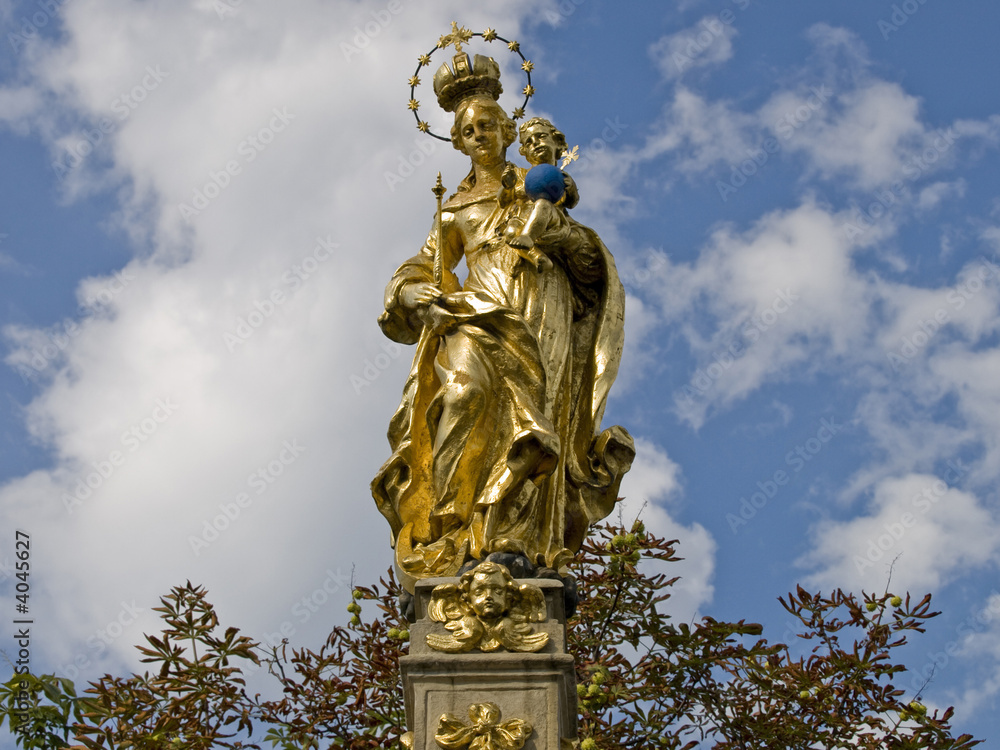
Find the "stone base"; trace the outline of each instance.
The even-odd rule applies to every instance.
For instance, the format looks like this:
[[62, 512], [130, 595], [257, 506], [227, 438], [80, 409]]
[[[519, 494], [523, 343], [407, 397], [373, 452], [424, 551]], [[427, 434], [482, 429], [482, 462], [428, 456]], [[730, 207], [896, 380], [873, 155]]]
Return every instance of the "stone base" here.
[[448, 713], [467, 723], [470, 705], [490, 702], [500, 707], [502, 722], [519, 719], [529, 722], [534, 729], [523, 747], [527, 750], [560, 750], [577, 736], [577, 697], [573, 657], [565, 652], [562, 584], [557, 581], [530, 579], [519, 581], [540, 586], [545, 594], [550, 620], [537, 625], [537, 630], [551, 633], [550, 641], [540, 653], [483, 652], [479, 651], [454, 654], [433, 651], [425, 641], [427, 632], [446, 632], [441, 624], [427, 619], [427, 603], [433, 586], [458, 579], [431, 579], [418, 583], [415, 591], [418, 622], [411, 628], [411, 652], [400, 660], [408, 728], [413, 734], [413, 750], [441, 750], [435, 739], [441, 717]]
[[439, 657], [409, 656], [401, 660], [408, 724], [414, 735], [414, 750], [441, 750], [434, 739], [441, 715], [452, 714], [465, 721], [471, 704], [490, 702], [499, 705], [503, 720], [522, 719], [529, 722], [534, 730], [525, 745], [526, 750], [559, 750], [562, 737], [576, 738], [576, 699], [573, 657], [567, 654], [549, 654], [475, 653], [457, 655], [443, 654]]

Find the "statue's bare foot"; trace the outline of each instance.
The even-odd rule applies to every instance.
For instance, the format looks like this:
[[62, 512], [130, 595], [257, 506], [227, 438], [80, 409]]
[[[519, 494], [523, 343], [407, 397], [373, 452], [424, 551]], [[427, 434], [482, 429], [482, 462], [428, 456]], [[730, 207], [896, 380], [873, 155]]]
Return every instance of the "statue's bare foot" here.
[[526, 234], [520, 234], [506, 237], [506, 241], [510, 246], [520, 250], [530, 250], [534, 248], [534, 242], [530, 235]]
[[528, 252], [530, 258], [536, 269], [540, 273], [548, 270], [553, 267], [553, 263], [549, 257], [536, 249], [533, 249]]

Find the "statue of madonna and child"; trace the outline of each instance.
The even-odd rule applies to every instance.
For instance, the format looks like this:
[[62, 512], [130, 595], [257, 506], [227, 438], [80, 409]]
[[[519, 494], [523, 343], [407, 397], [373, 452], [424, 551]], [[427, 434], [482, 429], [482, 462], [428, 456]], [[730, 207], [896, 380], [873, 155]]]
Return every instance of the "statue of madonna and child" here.
[[[589, 527], [613, 511], [621, 479], [635, 456], [632, 438], [621, 426], [600, 429], [607, 398], [618, 369], [623, 345], [624, 292], [609, 251], [593, 230], [575, 221], [568, 212], [579, 197], [572, 179], [553, 165], [566, 150], [566, 139], [547, 119], [532, 118], [519, 129], [497, 102], [501, 91], [499, 65], [491, 58], [464, 54], [460, 52], [434, 76], [434, 89], [441, 107], [455, 114], [450, 143], [471, 160], [470, 172], [441, 206], [429, 236], [417, 253], [398, 268], [385, 289], [385, 310], [378, 322], [385, 335], [397, 343], [417, 345], [401, 401], [387, 431], [392, 453], [371, 484], [376, 504], [391, 526], [397, 572], [408, 592], [420, 578], [456, 576], [495, 553], [517, 557], [540, 574], [565, 575], [565, 565], [580, 548]], [[519, 137], [521, 152], [545, 180], [507, 161], [507, 151]], [[464, 259], [468, 272], [460, 284], [455, 269]]]

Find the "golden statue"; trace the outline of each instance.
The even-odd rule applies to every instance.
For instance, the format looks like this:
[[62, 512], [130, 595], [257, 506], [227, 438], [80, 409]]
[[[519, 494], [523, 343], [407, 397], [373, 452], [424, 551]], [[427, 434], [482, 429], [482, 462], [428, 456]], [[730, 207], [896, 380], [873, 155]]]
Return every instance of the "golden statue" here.
[[[400, 266], [388, 284], [379, 325], [391, 340], [417, 346], [400, 405], [390, 423], [388, 437], [393, 453], [372, 482], [373, 497], [392, 528], [397, 568], [408, 591], [419, 578], [456, 575], [465, 563], [498, 551], [522, 553], [534, 564], [559, 571], [579, 548], [590, 525], [606, 517], [615, 505], [619, 484], [635, 455], [632, 439], [622, 427], [600, 428], [607, 396], [618, 369], [623, 343], [624, 292], [611, 255], [594, 231], [574, 221], [566, 211], [578, 197], [572, 180], [563, 174], [567, 197], [543, 201], [525, 192], [526, 170], [507, 162], [506, 152], [518, 136], [517, 128], [497, 102], [501, 89], [498, 64], [491, 58], [459, 51], [472, 33], [440, 41], [460, 48], [451, 68], [443, 64], [433, 79], [439, 105], [455, 115], [450, 142], [471, 160], [471, 171], [442, 206], [440, 180], [437, 190], [439, 210], [432, 231], [418, 253]], [[522, 127], [522, 151], [532, 164], [544, 162], [549, 167], [565, 150], [565, 138], [549, 122], [535, 118]], [[462, 285], [453, 271], [464, 258], [469, 274]], [[498, 37], [489, 29], [480, 35], [489, 42]]]

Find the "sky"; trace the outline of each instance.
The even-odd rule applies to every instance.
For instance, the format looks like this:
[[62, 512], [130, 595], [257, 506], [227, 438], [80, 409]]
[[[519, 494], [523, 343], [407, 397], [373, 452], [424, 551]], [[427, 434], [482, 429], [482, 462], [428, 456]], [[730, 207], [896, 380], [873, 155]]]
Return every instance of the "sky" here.
[[[333, 624], [345, 622], [351, 582], [371, 583], [392, 563], [388, 529], [370, 497], [368, 482], [389, 454], [386, 434], [413, 352], [384, 338], [375, 323], [394, 267], [417, 250], [433, 220], [435, 173], [451, 191], [469, 169], [465, 156], [419, 132], [406, 105], [417, 61], [455, 21], [477, 32], [492, 26], [535, 63], [528, 114], [551, 117], [582, 157], [569, 167], [582, 195], [573, 217], [597, 230], [614, 254], [627, 292], [626, 349], [603, 423], [624, 425], [636, 439], [638, 458], [622, 486], [624, 519], [640, 513], [654, 532], [680, 540], [675, 618], [753, 619], [774, 641], [788, 640], [790, 621], [777, 599], [800, 584], [812, 589], [931, 594], [938, 616], [902, 655], [911, 669], [898, 684], [933, 708], [956, 705], [955, 726], [996, 744], [1000, 729], [1000, 317], [1000, 88], [995, 85], [1000, 7], [985, 0], [821, 3], [792, 0], [679, 0], [670, 3], [550, 0], [482, 4], [404, 0], [0, 0], [0, 620], [0, 647], [13, 654], [16, 540], [30, 538], [31, 668], [81, 679], [140, 668], [133, 646], [156, 627], [157, 598], [188, 579], [206, 587], [223, 620], [257, 639], [317, 647]], [[479, 41], [470, 48], [502, 63], [508, 111], [521, 104], [522, 75], [504, 46]], [[417, 92], [422, 116], [443, 133], [449, 124], [426, 84]]]

